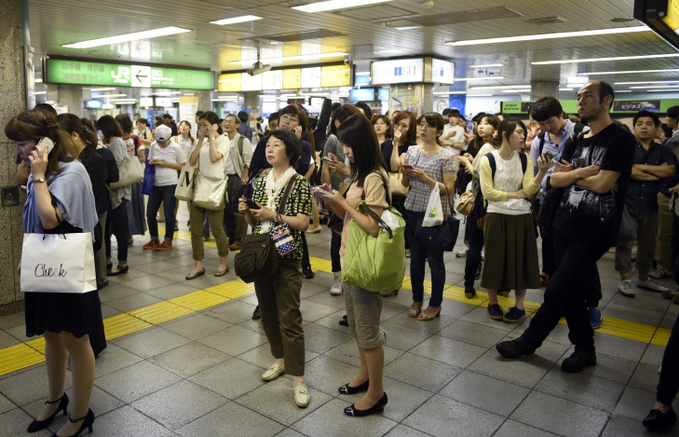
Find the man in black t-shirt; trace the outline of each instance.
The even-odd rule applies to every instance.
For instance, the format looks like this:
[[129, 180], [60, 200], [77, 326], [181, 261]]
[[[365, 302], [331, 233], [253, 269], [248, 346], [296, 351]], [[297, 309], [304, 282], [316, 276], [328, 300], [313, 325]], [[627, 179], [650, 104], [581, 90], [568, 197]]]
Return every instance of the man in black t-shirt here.
[[560, 162], [556, 162], [550, 184], [556, 188], [565, 188], [554, 218], [553, 229], [557, 268], [545, 293], [544, 302], [521, 337], [514, 340], [499, 343], [496, 347], [499, 353], [507, 358], [516, 358], [534, 353], [557, 324], [561, 316], [565, 316], [569, 327], [569, 339], [575, 346], [575, 352], [562, 362], [562, 370], [575, 373], [596, 364], [593, 330], [589, 322], [585, 291], [592, 288], [587, 281], [598, 280], [596, 263], [617, 241], [622, 213], [633, 164], [636, 141], [634, 136], [612, 123], [609, 112], [615, 98], [611, 86], [604, 82], [594, 81], [584, 85], [577, 93], [578, 113], [590, 126], [590, 131], [565, 145]]

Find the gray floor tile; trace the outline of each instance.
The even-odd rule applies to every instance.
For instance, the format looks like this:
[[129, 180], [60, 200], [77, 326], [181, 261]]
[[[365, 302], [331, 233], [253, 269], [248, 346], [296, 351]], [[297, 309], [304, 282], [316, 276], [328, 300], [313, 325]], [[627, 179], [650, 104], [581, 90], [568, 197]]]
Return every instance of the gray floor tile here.
[[193, 382], [230, 399], [235, 399], [265, 384], [261, 379], [263, 369], [253, 364], [244, 361], [237, 358], [233, 358], [209, 368], [189, 378]]
[[406, 425], [434, 436], [490, 436], [497, 430], [504, 420], [502, 417], [444, 397], [436, 395], [429, 400], [402, 423]]
[[629, 387], [639, 388], [651, 392], [655, 392], [658, 384], [660, 375], [659, 372], [659, 366], [649, 365], [640, 363], [637, 367], [629, 383]]
[[518, 436], [525, 437], [542, 437], [557, 436], [557, 434], [553, 434], [541, 429], [536, 428], [511, 420], [507, 420], [492, 437], [514, 437]]
[[139, 292], [139, 291], [119, 283], [110, 283], [108, 286], [98, 292], [102, 303], [106, 303], [130, 296], [136, 296]]
[[[467, 368], [470, 370], [503, 380], [527, 388], [533, 388], [555, 364], [559, 357], [564, 353], [567, 348], [566, 346], [548, 342], [544, 342], [541, 348], [538, 349], [534, 355], [522, 357], [516, 360], [509, 360], [501, 357], [494, 347], [492, 348]], [[507, 336], [507, 341], [511, 338]]]
[[152, 327], [138, 333], [112, 340], [113, 343], [126, 350], [144, 358], [149, 358], [158, 354], [162, 353], [190, 342], [187, 338], [168, 331], [160, 327]]
[[552, 369], [535, 388], [538, 391], [550, 394], [554, 396], [598, 409], [610, 412], [613, 410], [625, 387], [625, 385], [586, 375], [566, 373], [557, 367]]
[[[627, 417], [614, 415], [615, 416], [610, 417], [602, 434], [601, 437], [636, 437], [644, 435], [651, 435], [657, 433], [649, 433], [643, 426], [641, 420], [632, 419]], [[666, 433], [662, 433], [666, 435], [671, 435]], [[645, 414], [649, 414], [647, 410]], [[648, 409], [650, 412], [650, 407]]]
[[[620, 384], [627, 384], [631, 377], [638, 363], [606, 355], [597, 351], [597, 365], [583, 369], [582, 375], [588, 375], [614, 382]], [[569, 356], [573, 351], [573, 347], [564, 355]]]
[[128, 366], [142, 360], [142, 358], [124, 349], [109, 341], [106, 348], [95, 361], [95, 377], [99, 377]]
[[[351, 339], [339, 346], [325, 353], [324, 355], [337, 360], [356, 366], [360, 366], [360, 354], [355, 340]], [[404, 351], [387, 346], [383, 346], [385, 358], [384, 359], [386, 365], [403, 354]]]
[[226, 329], [233, 325], [211, 316], [200, 313], [195, 313], [183, 317], [175, 321], [166, 322], [161, 325], [164, 329], [194, 340], [196, 340]]
[[211, 307], [203, 311], [206, 315], [213, 316], [230, 324], [238, 324], [250, 320], [255, 307], [255, 306], [239, 300], [231, 300], [213, 307]]
[[[518, 326], [520, 326], [520, 332], [523, 332], [528, 325], [528, 321], [530, 318], [518, 325], [496, 321], [489, 318], [487, 308], [482, 307], [478, 307], [462, 316], [460, 320], [481, 324], [489, 327], [503, 330], [507, 332], [513, 331]], [[505, 312], [508, 308], [504, 308]]]
[[1, 331], [0, 332], [0, 349], [15, 345], [21, 343], [18, 339], [12, 336], [5, 332]]
[[[44, 364], [40, 364], [32, 367], [28, 371], [11, 375], [4, 379], [0, 380], [0, 393], [7, 397], [11, 401], [19, 406], [25, 405], [35, 401], [42, 400], [43, 402], [48, 399], [49, 394], [46, 369]], [[71, 373], [67, 372], [66, 376], [65, 389], [71, 388]]]
[[134, 264], [136, 269], [147, 273], [156, 274], [171, 270], [177, 269], [177, 265], [170, 263], [166, 261], [153, 260], [152, 262], [138, 264]]
[[132, 402], [175, 383], [182, 378], [157, 366], [146, 361], [143, 361], [95, 379], [94, 384], [106, 392], [127, 403]]
[[163, 437], [171, 435], [171, 431], [164, 427], [154, 420], [134, 409], [127, 406], [125, 406], [108, 413], [102, 416], [96, 416], [93, 428], [93, 434], [98, 432], [101, 429], [106, 437], [128, 437], [134, 435], [149, 437]]
[[303, 320], [306, 322], [314, 322], [314, 321], [325, 317], [335, 312], [339, 309], [335, 306], [318, 303], [307, 299], [302, 299], [300, 306], [300, 310], [302, 314]]
[[338, 388], [350, 382], [358, 376], [360, 369], [358, 366], [354, 366], [323, 356], [318, 356], [306, 364], [305, 369], [305, 381], [307, 385], [330, 395], [334, 396], [338, 395]]
[[263, 437], [272, 436], [283, 430], [283, 426], [265, 417], [235, 403], [230, 402], [223, 406], [181, 428], [177, 432], [181, 435], [186, 437], [205, 436], [214, 436], [229, 435], [243, 437]]
[[[361, 436], [363, 437], [382, 436], [396, 425], [398, 424], [382, 415], [374, 415], [358, 419], [356, 418], [347, 417], [343, 412], [344, 408], [352, 404], [339, 399], [335, 398], [294, 424], [292, 428], [308, 436]], [[391, 407], [387, 405], [384, 410]]]
[[286, 378], [279, 378], [278, 380], [267, 383], [260, 387], [236, 399], [236, 402], [260, 414], [284, 425], [289, 426], [306, 416], [332, 399], [334, 397], [309, 387], [310, 402], [307, 408], [299, 408], [295, 405], [293, 397], [292, 381]]
[[493, 326], [489, 326], [463, 320], [457, 320], [440, 331], [439, 335], [464, 342], [470, 344], [487, 348], [490, 348], [499, 342], [507, 335], [506, 331]]
[[304, 435], [290, 428], [286, 428], [286, 429], [275, 435], [275, 437], [305, 437]]
[[187, 380], [183, 380], [139, 400], [130, 405], [146, 415], [156, 420], [166, 427], [175, 430], [212, 411], [222, 406], [229, 401], [225, 398]]
[[665, 347], [649, 344], [644, 354], [641, 359], [641, 363], [655, 366], [659, 367], [662, 363], [662, 360], [665, 349]]
[[312, 295], [307, 298], [310, 301], [323, 305], [332, 307], [343, 310], [346, 308], [345, 302], [343, 294], [336, 296], [330, 294], [329, 290], [330, 289], [326, 290], [325, 289], [320, 292]]
[[155, 356], [149, 359], [149, 361], [172, 372], [176, 373], [184, 377], [188, 377], [203, 371], [231, 358], [230, 356], [221, 352], [196, 342], [192, 342]]
[[444, 337], [439, 335], [434, 335], [408, 352], [458, 367], [465, 368], [475, 361], [487, 351], [487, 349]]
[[386, 323], [381, 323], [381, 327], [387, 332], [387, 345], [391, 347], [403, 350], [408, 350], [417, 345], [431, 335], [429, 333], [415, 330], [390, 321]]
[[0, 317], [0, 329], [5, 330], [17, 326], [25, 324], [25, 315], [24, 311], [19, 311], [19, 312], [12, 314], [7, 315]]
[[119, 299], [111, 300], [106, 302], [107, 305], [122, 312], [127, 312], [158, 303], [162, 301], [162, 300], [144, 293], [137, 293]]
[[510, 383], [466, 370], [465, 370], [441, 390], [438, 394], [502, 416], [509, 416], [528, 394], [530, 390]]
[[410, 385], [432, 392], [436, 392], [446, 385], [447, 383], [460, 373], [462, 369], [416, 355], [410, 353], [406, 353], [385, 366], [384, 375], [398, 380]]
[[604, 428], [608, 418], [608, 413], [542, 393], [534, 392], [528, 396], [510, 417], [515, 420], [534, 427], [567, 436], [577, 437], [598, 436]]
[[321, 354], [326, 352], [344, 343], [353, 337], [350, 334], [341, 332], [327, 328], [323, 326], [312, 323], [304, 326], [304, 340], [306, 349]]
[[[163, 300], [167, 300], [182, 296], [196, 291], [196, 289], [187, 284], [175, 282], [167, 285], [145, 291], [146, 294], [156, 297]], [[176, 269], [176, 266], [173, 267]]]
[[627, 387], [619, 401], [614, 411], [613, 410], [614, 415], [624, 416], [641, 422], [648, 413], [655, 402], [656, 395], [655, 391], [648, 391], [632, 387]]
[[[384, 391], [388, 393], [388, 397], [389, 401], [388, 406], [384, 411], [384, 416], [397, 422], [401, 422], [426, 401], [434, 395], [430, 392], [388, 377], [383, 377], [383, 383]], [[363, 395], [363, 393], [352, 395], [343, 395], [339, 396], [341, 399], [352, 403], [358, 401]]]
[[595, 345], [597, 353], [599, 353], [622, 359], [636, 362], [640, 360], [644, 353], [646, 348], [646, 344], [632, 340], [599, 333], [595, 331]]
[[6, 397], [0, 394], [0, 414], [4, 413], [12, 409], [17, 408], [17, 405], [12, 402]]
[[399, 424], [386, 434], [384, 437], [427, 437], [430, 435], [424, 433], [417, 430], [401, 424]]
[[232, 356], [237, 356], [262, 344], [267, 341], [265, 336], [261, 334], [239, 326], [233, 326], [224, 330], [202, 338], [198, 340], [202, 344], [221, 351]]
[[[665, 310], [660, 311], [645, 309], [634, 306], [619, 305], [612, 303], [606, 304], [606, 306], [602, 314], [605, 318], [607, 316], [625, 320], [644, 324], [648, 324], [656, 326], [662, 320]], [[639, 296], [633, 301], [644, 300], [644, 296]]]
[[27, 426], [35, 419], [22, 410], [18, 408], [15, 408], [0, 415], [0, 428], [4, 436], [21, 437], [37, 436], [40, 437], [48, 437], [52, 435], [52, 432], [56, 432], [59, 428], [54, 428], [53, 431], [47, 429], [34, 433], [28, 433], [26, 430]]

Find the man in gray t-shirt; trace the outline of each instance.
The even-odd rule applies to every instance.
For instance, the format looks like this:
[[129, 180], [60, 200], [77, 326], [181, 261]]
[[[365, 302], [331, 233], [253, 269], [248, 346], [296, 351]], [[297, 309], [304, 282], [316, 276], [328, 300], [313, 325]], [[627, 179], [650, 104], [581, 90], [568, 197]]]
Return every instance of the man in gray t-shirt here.
[[[332, 133], [327, 139], [324, 147], [322, 157], [324, 158], [331, 154], [335, 155], [338, 161], [344, 163], [346, 160], [342, 145], [338, 138]], [[331, 170], [327, 163], [324, 163], [322, 171], [322, 183], [330, 183], [333, 189], [339, 190], [340, 183], [344, 181], [344, 178]]]

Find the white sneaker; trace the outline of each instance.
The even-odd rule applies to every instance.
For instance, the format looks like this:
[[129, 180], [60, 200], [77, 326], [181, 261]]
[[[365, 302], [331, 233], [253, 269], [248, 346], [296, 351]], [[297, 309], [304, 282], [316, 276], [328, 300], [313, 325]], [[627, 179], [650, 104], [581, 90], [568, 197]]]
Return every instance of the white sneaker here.
[[334, 272], [334, 280], [333, 284], [330, 289], [330, 294], [333, 295], [341, 295], [342, 293], [342, 288], [341, 271], [337, 272]]
[[469, 247], [468, 245], [465, 245], [461, 250], [456, 253], [456, 257], [459, 258], [464, 258], [466, 257], [468, 253]]
[[660, 285], [654, 280], [650, 278], [644, 279], [638, 279], [636, 283], [637, 287], [646, 289], [657, 292], [665, 292], [670, 291], [669, 289]]
[[664, 269], [659, 269], [649, 275], [651, 278], [656, 279], [670, 278], [672, 277], [672, 273], [669, 269], [663, 268]]
[[623, 296], [634, 298], [635, 294], [633, 290], [633, 286], [631, 280], [622, 280], [618, 285], [618, 290]]

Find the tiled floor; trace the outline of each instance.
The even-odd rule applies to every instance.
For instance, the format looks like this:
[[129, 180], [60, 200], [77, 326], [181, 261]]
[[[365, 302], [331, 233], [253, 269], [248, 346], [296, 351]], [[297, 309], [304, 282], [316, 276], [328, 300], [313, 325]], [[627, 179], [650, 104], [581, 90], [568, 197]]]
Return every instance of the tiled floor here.
[[[652, 405], [663, 348], [623, 338], [596, 333], [598, 365], [578, 375], [563, 373], [558, 365], [571, 352], [566, 326], [560, 324], [534, 356], [516, 361], [502, 360], [493, 347], [499, 341], [516, 337], [528, 326], [528, 320], [517, 326], [490, 320], [484, 308], [457, 301], [444, 300], [442, 318], [426, 323], [406, 317], [412, 294], [405, 290], [385, 301], [382, 319], [389, 338], [385, 351], [385, 385], [390, 401], [382, 415], [359, 419], [345, 416], [342, 410], [360, 397], [339, 395], [336, 388], [354, 379], [359, 363], [354, 340], [338, 322], [344, 313], [343, 298], [329, 295], [333, 275], [319, 271], [314, 279], [304, 280], [302, 305], [307, 353], [306, 379], [312, 402], [304, 411], [293, 404], [290, 376], [265, 384], [259, 376], [273, 361], [260, 324], [249, 319], [257, 301], [253, 293], [108, 342], [108, 349], [97, 359], [95, 385], [90, 406], [97, 416], [93, 435], [104, 436], [390, 436], [643, 436], [641, 421]], [[209, 274], [192, 281], [183, 280], [193, 265], [190, 242], [175, 240], [175, 249], [166, 252], [142, 251], [146, 238], [137, 236], [129, 254], [130, 273], [111, 278], [111, 285], [100, 293], [105, 318], [236, 279], [233, 270], [221, 279]], [[43, 363], [0, 377], [0, 436], [21, 436], [47, 397], [47, 382]], [[606, 254], [599, 264], [604, 292], [603, 317], [613, 317], [670, 329], [679, 308], [657, 294], [640, 290], [634, 300], [616, 294], [617, 275], [613, 268], [613, 254]], [[0, 349], [26, 341], [22, 313], [0, 318]], [[326, 228], [322, 233], [308, 236], [311, 256], [328, 259], [329, 233]], [[447, 284], [461, 285], [464, 260], [446, 253]], [[215, 272], [218, 262], [216, 249], [206, 247], [206, 270]], [[541, 303], [543, 290], [529, 290], [527, 299]], [[55, 432], [67, 419], [61, 415], [49, 429]], [[186, 223], [185, 213], [180, 212], [180, 223]], [[48, 430], [33, 435], [50, 436]]]

